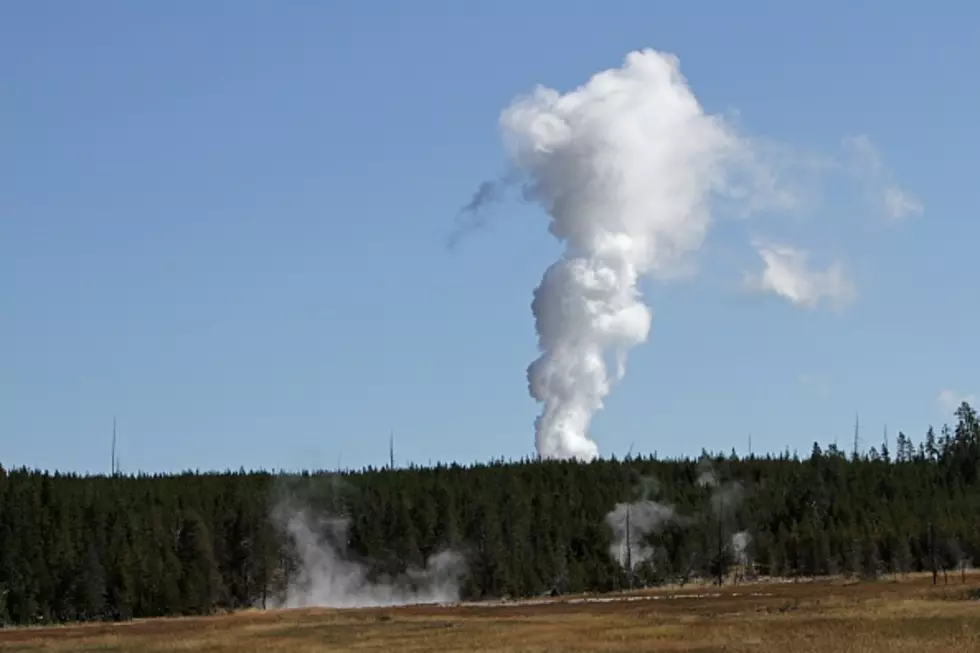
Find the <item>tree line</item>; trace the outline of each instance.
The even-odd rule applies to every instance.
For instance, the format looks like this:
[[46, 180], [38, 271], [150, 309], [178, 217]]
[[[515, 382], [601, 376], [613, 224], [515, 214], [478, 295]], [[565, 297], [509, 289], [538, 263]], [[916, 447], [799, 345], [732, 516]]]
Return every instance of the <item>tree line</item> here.
[[[965, 567], [980, 554], [980, 427], [975, 410], [965, 403], [956, 411], [956, 424], [929, 431], [918, 445], [903, 433], [861, 454], [815, 444], [807, 458], [788, 453], [746, 457], [703, 453], [699, 459], [662, 460], [650, 455], [590, 462], [536, 461], [278, 475], [262, 472], [87, 476], [0, 467], [0, 625], [209, 613], [275, 603], [297, 571], [299, 559], [295, 544], [272, 515], [284, 498], [308, 507], [311, 514], [347, 517], [347, 553], [367, 566], [370, 576], [390, 576], [424, 564], [428, 557], [448, 547], [464, 553], [468, 566], [460, 587], [462, 599], [529, 596], [549, 592], [612, 591], [632, 586], [726, 576], [737, 562], [742, 572], [776, 576], [856, 575], [864, 577], [935, 569], [938, 574]], [[650, 497], [651, 478], [656, 484], [655, 500], [688, 518], [665, 522], [642, 538], [647, 555], [630, 570], [610, 552], [613, 535], [604, 518], [616, 505]], [[741, 490], [723, 511], [711, 506], [724, 484]], [[740, 560], [730, 542], [735, 533], [747, 534], [749, 543]], [[714, 489], [697, 481], [707, 467], [717, 479]]]

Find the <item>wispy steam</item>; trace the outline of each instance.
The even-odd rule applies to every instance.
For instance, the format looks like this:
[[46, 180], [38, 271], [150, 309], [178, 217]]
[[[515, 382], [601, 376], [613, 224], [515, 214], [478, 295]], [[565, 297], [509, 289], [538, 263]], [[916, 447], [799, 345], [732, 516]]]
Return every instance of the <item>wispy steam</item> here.
[[909, 216], [922, 214], [924, 209], [922, 202], [897, 184], [885, 164], [878, 150], [867, 135], [859, 135], [844, 139], [844, 146], [850, 155], [849, 167], [854, 175], [864, 184], [871, 199], [890, 220], [899, 221]]
[[488, 221], [486, 210], [490, 205], [500, 202], [506, 197], [507, 191], [520, 181], [520, 177], [514, 170], [498, 179], [485, 181], [481, 183], [468, 203], [460, 209], [453, 227], [448, 236], [447, 245], [448, 249], [454, 249], [462, 239], [471, 233], [484, 227]]
[[698, 486], [703, 488], [706, 487], [715, 487], [717, 484], [717, 479], [713, 471], [710, 467], [702, 468], [702, 469], [699, 473], [697, 481]]
[[962, 394], [949, 389], [943, 389], [938, 395], [936, 401], [938, 408], [948, 415], [956, 411], [962, 403], [975, 404], [977, 400], [976, 396], [972, 394]]
[[954, 561], [955, 569], [962, 572], [968, 571], [972, 569], [972, 560], [965, 552], [961, 546], [957, 538], [950, 538], [947, 542], [947, 549], [951, 558]]
[[713, 509], [716, 515], [723, 517], [729, 514], [734, 513], [741, 503], [744, 492], [743, 486], [738, 481], [732, 481], [716, 488], [711, 500]]
[[698, 467], [699, 471], [697, 483], [701, 488], [712, 488], [711, 503], [715, 516], [723, 517], [734, 512], [741, 503], [744, 493], [743, 486], [737, 481], [730, 481], [722, 484], [712, 467], [709, 459], [704, 458], [699, 463]]
[[285, 595], [276, 607], [325, 607], [346, 608], [431, 603], [456, 602], [459, 598], [459, 581], [465, 570], [465, 562], [459, 553], [445, 551], [431, 557], [424, 568], [411, 569], [395, 577], [371, 578], [368, 565], [350, 559], [347, 554], [349, 520], [341, 517], [315, 517], [308, 509], [295, 507], [290, 502], [281, 502], [274, 511], [273, 517], [292, 541], [298, 560], [298, 569], [290, 576]]

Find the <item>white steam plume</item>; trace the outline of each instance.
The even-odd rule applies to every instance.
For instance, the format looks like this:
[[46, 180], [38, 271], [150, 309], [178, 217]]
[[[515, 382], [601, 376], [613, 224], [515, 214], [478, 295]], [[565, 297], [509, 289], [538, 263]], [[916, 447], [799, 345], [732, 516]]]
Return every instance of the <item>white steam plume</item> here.
[[411, 569], [396, 577], [371, 579], [366, 565], [350, 560], [346, 554], [349, 520], [342, 517], [316, 518], [308, 511], [283, 501], [276, 508], [272, 516], [291, 539], [298, 556], [299, 567], [290, 578], [285, 594], [275, 606], [283, 608], [314, 607], [348, 608], [454, 602], [459, 601], [459, 581], [465, 570], [465, 561], [459, 553], [445, 550], [431, 557], [423, 569]]
[[751, 535], [746, 531], [741, 531], [734, 534], [731, 539], [731, 546], [737, 563], [741, 565], [747, 565], [749, 561], [748, 552], [749, 547], [752, 541]]
[[650, 500], [644, 499], [630, 504], [619, 503], [606, 515], [605, 519], [612, 532], [613, 537], [609, 550], [610, 556], [624, 567], [630, 566], [634, 568], [646, 561], [653, 554], [653, 550], [647, 543], [647, 536], [658, 531], [676, 517], [673, 507]]
[[629, 503], [617, 503], [605, 517], [605, 521], [613, 536], [608, 553], [624, 568], [636, 568], [651, 557], [654, 552], [647, 539], [649, 535], [659, 533], [670, 523], [686, 524], [689, 520], [677, 514], [673, 506], [652, 499], [660, 490], [660, 484], [655, 477], [642, 476], [636, 488], [640, 494], [639, 500]]
[[606, 359], [613, 357], [616, 381], [623, 377], [628, 349], [647, 340], [652, 314], [642, 302], [637, 282], [647, 273], [668, 279], [685, 270], [686, 257], [701, 247], [711, 220], [710, 199], [720, 193], [754, 211], [765, 207], [769, 198], [775, 207], [785, 206], [787, 200], [745, 140], [738, 138], [721, 117], [706, 114], [680, 74], [676, 57], [650, 50], [629, 53], [622, 68], [600, 72], [581, 87], [565, 94], [541, 86], [503, 111], [500, 123], [513, 168], [525, 177], [525, 197], [541, 204], [551, 216], [550, 232], [565, 245], [564, 253], [545, 273], [532, 302], [541, 354], [528, 368], [529, 393], [544, 406], [536, 422], [536, 448], [540, 457], [592, 459], [598, 455], [597, 444], [588, 437], [589, 424], [612, 386]]

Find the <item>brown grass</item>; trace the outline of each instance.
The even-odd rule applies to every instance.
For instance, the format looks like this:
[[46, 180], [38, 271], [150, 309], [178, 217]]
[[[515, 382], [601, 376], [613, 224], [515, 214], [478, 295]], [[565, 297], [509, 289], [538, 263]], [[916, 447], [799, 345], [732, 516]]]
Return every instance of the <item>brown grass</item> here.
[[664, 590], [629, 595], [631, 600], [597, 602], [569, 599], [532, 603], [348, 610], [251, 611], [221, 617], [147, 620], [128, 623], [0, 630], [0, 653], [15, 651], [48, 652], [242, 653], [380, 651], [415, 653], [443, 651], [508, 653], [657, 651], [696, 653], [904, 653], [980, 651], [980, 603], [968, 596], [980, 596], [980, 576], [971, 575], [965, 585], [951, 578], [949, 587], [932, 587], [930, 578], [862, 583], [827, 582], [758, 584], [720, 589], [708, 587]]

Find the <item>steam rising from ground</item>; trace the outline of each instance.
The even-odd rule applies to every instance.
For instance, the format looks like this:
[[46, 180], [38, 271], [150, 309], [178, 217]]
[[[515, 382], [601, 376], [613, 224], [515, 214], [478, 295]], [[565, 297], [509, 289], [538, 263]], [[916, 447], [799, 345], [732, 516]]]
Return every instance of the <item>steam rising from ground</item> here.
[[[691, 524], [704, 516], [679, 514], [672, 505], [652, 500], [652, 496], [660, 489], [655, 479], [645, 477], [640, 480], [639, 487], [641, 498], [631, 503], [618, 503], [604, 518], [613, 536], [608, 553], [625, 569], [634, 569], [652, 557], [654, 550], [649, 541], [649, 536], [659, 533], [670, 523], [683, 527]], [[713, 515], [712, 519], [722, 523], [738, 509], [744, 497], [744, 487], [737, 481], [722, 483], [705, 458], [699, 465], [696, 483], [699, 487], [711, 489], [710, 503]], [[748, 565], [748, 554], [752, 539], [748, 531], [740, 531], [732, 535], [726, 546], [730, 548], [738, 565]]]
[[404, 574], [393, 577], [370, 578], [368, 565], [352, 560], [347, 554], [349, 520], [340, 517], [317, 518], [308, 511], [285, 502], [276, 507], [273, 517], [293, 543], [298, 559], [298, 568], [290, 578], [285, 595], [277, 607], [289, 608], [304, 607], [324, 607], [347, 608], [430, 603], [456, 602], [459, 598], [459, 581], [465, 570], [465, 561], [460, 554], [450, 551], [441, 552], [431, 557], [424, 568], [407, 570]]
[[731, 542], [731, 547], [734, 554], [736, 563], [743, 566], [747, 565], [749, 561], [748, 552], [749, 547], [752, 541], [751, 535], [745, 531], [741, 531], [732, 535]]
[[652, 556], [654, 550], [647, 542], [648, 535], [659, 532], [662, 527], [675, 518], [674, 507], [649, 500], [644, 499], [630, 504], [618, 503], [612, 511], [606, 515], [605, 521], [612, 531], [613, 539], [609, 549], [610, 555], [624, 567], [637, 567]]
[[659, 502], [652, 499], [660, 490], [660, 484], [653, 477], [641, 477], [638, 484], [640, 499], [631, 503], [618, 503], [605, 517], [605, 521], [613, 534], [609, 549], [610, 556], [617, 561], [623, 568], [634, 569], [652, 557], [654, 551], [647, 540], [650, 535], [658, 533], [671, 522], [685, 523], [686, 519], [678, 515], [672, 505]]
[[703, 461], [699, 465], [700, 470], [697, 483], [701, 488], [712, 488], [711, 503], [714, 514], [721, 518], [735, 511], [742, 501], [743, 495], [743, 487], [737, 480], [722, 484], [708, 462]]

